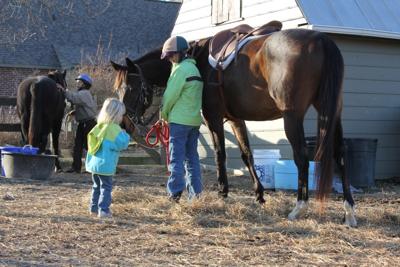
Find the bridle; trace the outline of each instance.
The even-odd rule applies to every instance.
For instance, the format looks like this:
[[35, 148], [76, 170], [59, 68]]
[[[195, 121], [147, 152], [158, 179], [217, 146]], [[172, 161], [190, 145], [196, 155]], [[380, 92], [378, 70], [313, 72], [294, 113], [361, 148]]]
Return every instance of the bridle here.
[[[128, 89], [131, 93], [133, 89], [132, 86], [127, 83], [128, 76], [138, 76], [140, 80], [140, 87], [136, 98], [131, 105], [126, 105], [126, 112], [125, 116], [127, 116], [130, 121], [135, 125], [139, 124], [143, 124], [143, 118], [136, 116], [139, 112], [139, 108], [147, 109], [151, 105], [152, 101], [153, 88], [154, 86], [148, 83], [144, 76], [141, 68], [138, 64], [134, 64], [139, 73], [127, 73], [126, 81], [123, 87], [125, 93]], [[133, 106], [134, 108], [130, 107]]]

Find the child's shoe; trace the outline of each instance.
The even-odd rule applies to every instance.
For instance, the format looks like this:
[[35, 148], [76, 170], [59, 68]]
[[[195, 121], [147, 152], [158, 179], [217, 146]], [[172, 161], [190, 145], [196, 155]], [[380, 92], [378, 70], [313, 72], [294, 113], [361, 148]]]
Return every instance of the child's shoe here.
[[112, 217], [112, 213], [110, 212], [99, 211], [98, 216], [100, 218], [110, 218]]

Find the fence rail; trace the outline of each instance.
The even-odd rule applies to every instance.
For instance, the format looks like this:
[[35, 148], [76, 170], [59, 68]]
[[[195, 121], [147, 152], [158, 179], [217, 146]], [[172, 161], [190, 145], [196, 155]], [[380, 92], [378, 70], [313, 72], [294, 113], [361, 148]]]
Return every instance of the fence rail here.
[[[0, 123], [0, 132], [20, 132], [20, 123]], [[3, 106], [16, 106], [16, 102], [17, 102], [15, 97], [8, 97], [0, 96], [0, 107]]]

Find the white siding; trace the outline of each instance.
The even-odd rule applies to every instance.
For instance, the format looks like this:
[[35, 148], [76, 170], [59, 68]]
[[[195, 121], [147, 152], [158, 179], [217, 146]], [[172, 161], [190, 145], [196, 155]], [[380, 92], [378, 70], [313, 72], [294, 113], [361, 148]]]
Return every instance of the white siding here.
[[278, 20], [283, 22], [283, 28], [292, 28], [305, 22], [305, 21], [301, 12], [297, 5], [295, 0], [243, 0], [242, 7], [242, 19], [216, 26], [212, 25], [211, 20], [211, 1], [199, 0], [184, 0], [172, 33], [172, 35], [179, 35], [183, 36], [189, 40], [196, 40], [214, 35], [216, 32], [233, 27], [239, 24], [244, 23], [248, 24], [254, 27], [260, 26], [272, 20]]

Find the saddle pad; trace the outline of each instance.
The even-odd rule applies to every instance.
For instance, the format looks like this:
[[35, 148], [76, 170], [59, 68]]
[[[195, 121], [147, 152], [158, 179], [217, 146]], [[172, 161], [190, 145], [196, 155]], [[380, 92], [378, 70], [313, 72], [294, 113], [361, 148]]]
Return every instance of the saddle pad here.
[[[233, 60], [235, 57], [236, 51], [234, 50], [226, 59], [225, 61], [219, 62], [210, 54], [209, 55], [208, 60], [210, 65], [215, 69], [217, 69], [218, 64], [223, 69], [221, 70], [225, 70]], [[239, 42], [238, 47], [238, 51], [248, 42], [250, 41], [264, 36], [265, 35], [262, 35], [258, 36], [251, 36], [244, 39]]]

